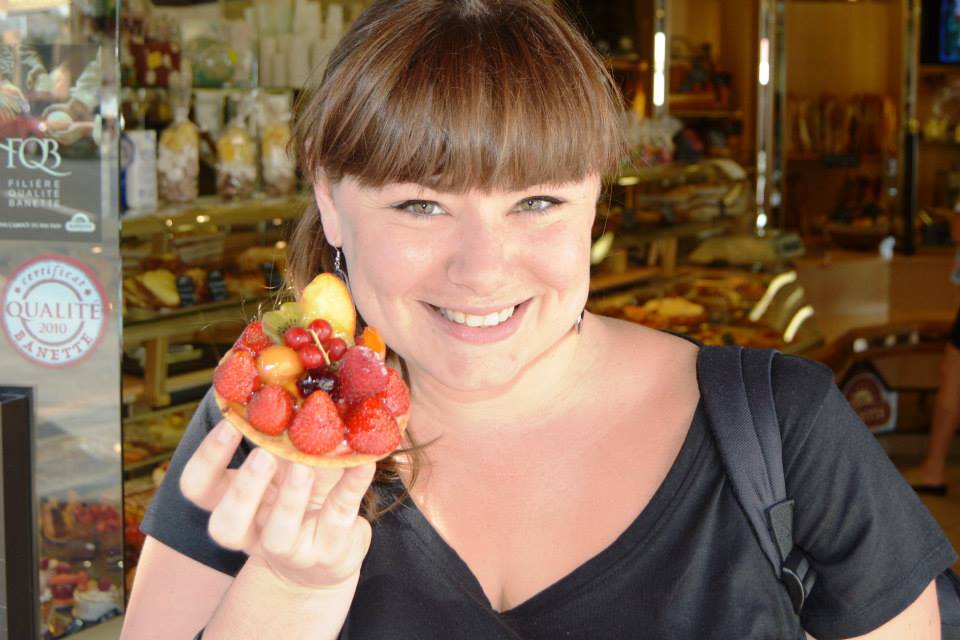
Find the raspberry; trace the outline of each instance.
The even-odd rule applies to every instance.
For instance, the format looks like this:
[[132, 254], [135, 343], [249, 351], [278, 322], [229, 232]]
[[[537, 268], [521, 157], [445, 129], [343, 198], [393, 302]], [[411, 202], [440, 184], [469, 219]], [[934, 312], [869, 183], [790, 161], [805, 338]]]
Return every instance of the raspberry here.
[[260, 384], [257, 367], [254, 358], [248, 351], [235, 351], [216, 368], [213, 379], [213, 384], [217, 392], [228, 401], [243, 404], [247, 402]]
[[410, 405], [409, 392], [406, 385], [398, 372], [394, 369], [388, 369], [386, 389], [376, 396], [387, 410], [395, 417], [401, 416], [408, 412]]
[[332, 451], [341, 443], [344, 437], [344, 424], [333, 401], [327, 393], [319, 390], [312, 393], [303, 404], [293, 420], [288, 430], [288, 435], [296, 448], [306, 454], [319, 455]]
[[260, 321], [254, 321], [247, 325], [240, 337], [238, 342], [249, 350], [255, 355], [259, 354], [262, 350], [272, 345], [273, 341], [264, 333], [263, 326]]
[[298, 350], [310, 344], [313, 344], [313, 338], [307, 330], [301, 327], [291, 327], [284, 335], [284, 343], [289, 347], [295, 350]]
[[347, 420], [347, 439], [352, 449], [357, 453], [377, 455], [383, 455], [393, 450], [400, 444], [402, 437], [397, 422], [387, 409], [375, 398], [369, 398], [349, 413]]
[[348, 415], [353, 408], [353, 405], [351, 405], [342, 399], [336, 399], [336, 407], [339, 414], [341, 418], [345, 421]]
[[356, 404], [374, 396], [385, 390], [387, 383], [387, 368], [372, 349], [361, 346], [357, 346], [348, 350], [342, 360], [339, 373], [341, 397], [351, 404]]
[[282, 434], [290, 422], [294, 412], [294, 403], [293, 398], [283, 387], [275, 385], [269, 385], [254, 394], [247, 406], [247, 421], [259, 431], [268, 435], [276, 436]]

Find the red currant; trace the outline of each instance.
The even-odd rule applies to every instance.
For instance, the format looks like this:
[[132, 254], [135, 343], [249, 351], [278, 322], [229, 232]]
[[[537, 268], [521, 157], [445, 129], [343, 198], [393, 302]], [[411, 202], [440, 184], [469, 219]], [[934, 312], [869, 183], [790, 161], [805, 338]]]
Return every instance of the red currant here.
[[311, 322], [309, 326], [310, 331], [316, 334], [317, 338], [323, 343], [330, 339], [332, 332], [332, 327], [325, 319], [316, 319]]
[[319, 347], [313, 344], [309, 344], [298, 351], [301, 362], [306, 369], [314, 369], [326, 366], [326, 361]]
[[340, 338], [333, 338], [324, 345], [331, 361], [338, 361], [342, 359], [348, 348], [347, 342]]
[[308, 331], [301, 327], [293, 327], [288, 329], [284, 335], [284, 341], [287, 346], [295, 350], [299, 350], [304, 347], [313, 343], [313, 339]]

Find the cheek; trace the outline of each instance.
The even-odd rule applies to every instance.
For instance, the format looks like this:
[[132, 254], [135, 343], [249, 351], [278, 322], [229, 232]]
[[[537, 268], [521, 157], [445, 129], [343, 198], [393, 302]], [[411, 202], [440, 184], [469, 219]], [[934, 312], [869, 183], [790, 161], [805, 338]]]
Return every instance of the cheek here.
[[437, 259], [436, 248], [430, 243], [411, 241], [401, 233], [393, 233], [382, 228], [376, 232], [365, 233], [361, 229], [353, 236], [354, 248], [354, 260], [348, 264], [355, 303], [365, 319], [372, 323], [383, 322], [383, 314], [396, 314], [397, 310], [393, 307], [403, 295], [416, 287], [430, 272]]
[[527, 244], [525, 251], [529, 251], [530, 247], [537, 247], [531, 256], [534, 260], [541, 278], [558, 289], [563, 289], [578, 285], [578, 281], [589, 282], [590, 240], [589, 230], [582, 230], [571, 225], [565, 224], [546, 229], [541, 232]]

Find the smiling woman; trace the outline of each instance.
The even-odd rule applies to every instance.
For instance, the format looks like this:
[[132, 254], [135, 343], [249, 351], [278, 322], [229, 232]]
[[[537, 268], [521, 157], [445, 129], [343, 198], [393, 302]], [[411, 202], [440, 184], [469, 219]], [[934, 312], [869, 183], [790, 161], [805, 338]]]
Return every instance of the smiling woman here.
[[[837, 390], [829, 370], [800, 358], [762, 353], [768, 366], [757, 378], [713, 368], [720, 354], [741, 363], [742, 353], [698, 344], [626, 322], [584, 314], [590, 274], [590, 232], [604, 176], [615, 172], [624, 154], [619, 97], [597, 54], [552, 4], [535, 0], [377, 0], [355, 24], [299, 106], [295, 142], [303, 171], [313, 182], [315, 201], [291, 237], [290, 283], [298, 291], [319, 272], [349, 264], [349, 288], [358, 310], [402, 362], [410, 386], [408, 445], [389, 460], [344, 471], [294, 466], [244, 442], [208, 397], [195, 417], [144, 520], [145, 545], [126, 619], [125, 638], [148, 637], [155, 626], [167, 637], [188, 637], [204, 627], [204, 638], [424, 639], [802, 638], [806, 629], [819, 637], [936, 638], [937, 610], [932, 578], [956, 557], [937, 526]], [[819, 578], [799, 610], [765, 555], [726, 471], [741, 461], [713, 438], [717, 428], [746, 419], [711, 421], [710, 407], [726, 407], [733, 391], [761, 396], [768, 405], [756, 416], [782, 444], [785, 493], [795, 502], [792, 543]], [[330, 408], [353, 416], [362, 406]]]

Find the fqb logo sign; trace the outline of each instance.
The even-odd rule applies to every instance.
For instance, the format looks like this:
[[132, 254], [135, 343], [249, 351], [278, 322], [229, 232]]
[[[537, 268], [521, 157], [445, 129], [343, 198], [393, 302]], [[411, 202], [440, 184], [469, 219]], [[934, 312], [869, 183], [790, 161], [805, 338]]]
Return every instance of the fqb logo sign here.
[[38, 170], [55, 177], [66, 177], [72, 173], [57, 171], [63, 162], [59, 150], [59, 143], [55, 140], [30, 137], [28, 138], [9, 138], [4, 142], [0, 143], [0, 151], [6, 152], [6, 169], [22, 168], [30, 170]]
[[85, 359], [99, 344], [103, 337], [107, 323], [105, 293], [97, 277], [86, 265], [65, 256], [41, 256], [24, 262], [15, 269], [8, 280], [2, 296], [4, 333], [11, 344], [20, 355], [39, 366], [64, 367], [73, 365]]

